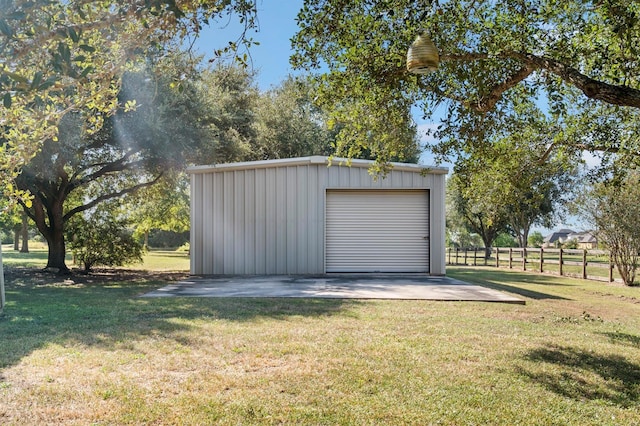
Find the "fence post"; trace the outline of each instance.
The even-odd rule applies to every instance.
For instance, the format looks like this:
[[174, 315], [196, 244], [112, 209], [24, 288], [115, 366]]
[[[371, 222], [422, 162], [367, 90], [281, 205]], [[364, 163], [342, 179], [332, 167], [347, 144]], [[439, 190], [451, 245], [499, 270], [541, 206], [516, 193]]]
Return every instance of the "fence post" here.
[[509, 264], [509, 269], [512, 269], [512, 261], [513, 249], [511, 248], [509, 248], [509, 259], [508, 266]]
[[476, 266], [477, 266], [477, 247], [474, 247], [474, 256], [473, 265]]
[[559, 275], [562, 276], [563, 276], [563, 250], [564, 249], [560, 248], [559, 255]]
[[583, 251], [583, 271], [582, 275], [585, 280], [587, 279], [587, 251], [585, 248]]
[[540, 251], [540, 273], [542, 273], [544, 272], [543, 265], [543, 249], [541, 246]]
[[527, 257], [527, 252], [526, 248], [522, 248], [522, 265], [523, 271], [526, 271], [526, 266], [527, 260], [526, 255]]
[[467, 266], [467, 258], [468, 248], [465, 247], [464, 250], [464, 265]]
[[450, 246], [447, 250], [447, 264], [451, 264], [451, 249]]

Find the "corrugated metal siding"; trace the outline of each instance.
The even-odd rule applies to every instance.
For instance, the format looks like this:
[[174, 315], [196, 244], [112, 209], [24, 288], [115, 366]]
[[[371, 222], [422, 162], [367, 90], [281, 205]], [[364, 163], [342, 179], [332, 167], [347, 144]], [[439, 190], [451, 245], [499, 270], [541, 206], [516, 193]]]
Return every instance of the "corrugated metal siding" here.
[[[271, 167], [236, 169], [221, 168], [191, 174], [191, 274], [317, 274], [325, 272], [325, 191], [337, 189], [430, 189], [434, 206], [430, 208], [437, 213], [431, 216], [431, 273], [444, 274], [444, 175], [422, 175], [414, 170], [392, 170], [386, 179], [373, 180], [366, 168], [311, 163], [291, 165], [280, 162]], [[441, 198], [442, 206], [436, 205]]]
[[224, 171], [192, 175], [192, 248], [191, 273], [199, 274], [291, 274], [324, 272], [323, 257], [323, 202], [324, 186], [318, 182], [318, 167], [313, 165], [245, 170]]
[[326, 196], [326, 272], [429, 272], [429, 193], [425, 190], [412, 191], [392, 190], [328, 190]]

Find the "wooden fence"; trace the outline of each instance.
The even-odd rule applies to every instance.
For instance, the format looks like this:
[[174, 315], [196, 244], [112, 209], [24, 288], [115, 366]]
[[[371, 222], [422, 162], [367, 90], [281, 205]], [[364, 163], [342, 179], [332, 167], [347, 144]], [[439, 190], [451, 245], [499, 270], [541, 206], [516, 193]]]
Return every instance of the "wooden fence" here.
[[546, 248], [491, 248], [490, 257], [485, 257], [485, 248], [447, 248], [447, 264], [452, 265], [479, 266], [478, 265], [501, 267], [541, 273], [547, 273], [577, 278], [610, 282], [622, 282], [615, 269], [608, 252], [600, 250], [564, 249]]

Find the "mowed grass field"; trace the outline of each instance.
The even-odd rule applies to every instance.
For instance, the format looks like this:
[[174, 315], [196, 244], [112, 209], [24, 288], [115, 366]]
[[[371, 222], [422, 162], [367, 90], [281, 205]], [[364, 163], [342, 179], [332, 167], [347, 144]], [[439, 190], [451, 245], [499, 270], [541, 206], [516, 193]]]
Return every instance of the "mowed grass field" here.
[[449, 267], [450, 276], [521, 296], [527, 305], [457, 302], [306, 299], [261, 299], [139, 298], [142, 294], [186, 275], [187, 256], [157, 253], [152, 262], [115, 272], [102, 271], [90, 276], [56, 277], [20, 267], [38, 262], [5, 251], [7, 282], [7, 307], [0, 321], [0, 425], [72, 424], [76, 425], [337, 424], [353, 425], [404, 424], [427, 425], [640, 425], [640, 288], [489, 268]]

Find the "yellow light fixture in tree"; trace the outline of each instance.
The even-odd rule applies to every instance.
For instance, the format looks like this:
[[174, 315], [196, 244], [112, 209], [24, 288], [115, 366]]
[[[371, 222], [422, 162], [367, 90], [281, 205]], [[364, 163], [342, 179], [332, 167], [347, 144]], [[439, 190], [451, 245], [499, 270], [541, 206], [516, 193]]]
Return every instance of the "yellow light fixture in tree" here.
[[437, 70], [439, 62], [439, 54], [435, 45], [425, 32], [424, 34], [418, 35], [407, 51], [407, 70], [412, 73], [417, 74], [427, 74]]

